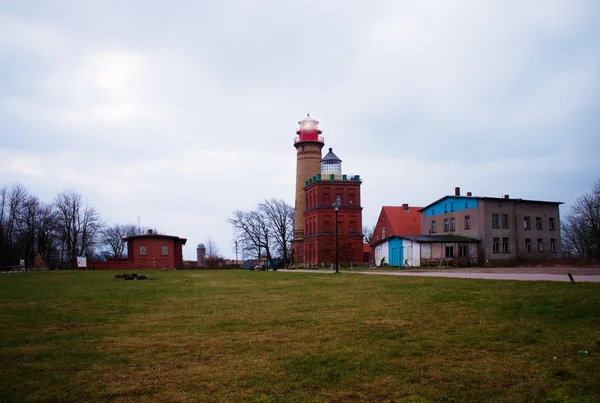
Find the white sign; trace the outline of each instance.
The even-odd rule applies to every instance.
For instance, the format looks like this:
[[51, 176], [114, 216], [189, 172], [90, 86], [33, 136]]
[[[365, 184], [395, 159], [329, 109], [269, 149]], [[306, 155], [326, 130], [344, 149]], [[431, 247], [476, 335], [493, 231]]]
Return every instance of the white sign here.
[[87, 266], [87, 261], [86, 257], [77, 257], [77, 264], [79, 268], [86, 268]]
[[25, 266], [25, 260], [23, 259], [21, 259], [19, 265], [21, 266]]

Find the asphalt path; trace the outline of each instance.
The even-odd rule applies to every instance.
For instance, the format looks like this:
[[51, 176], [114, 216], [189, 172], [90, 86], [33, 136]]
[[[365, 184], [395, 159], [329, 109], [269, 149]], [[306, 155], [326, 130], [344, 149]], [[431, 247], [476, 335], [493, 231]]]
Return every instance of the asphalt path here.
[[[547, 281], [570, 282], [569, 270], [561, 270], [561, 273], [553, 273], [549, 270], [552, 273], [544, 273], [543, 270], [535, 270], [535, 272], [515, 272], [505, 271], [493, 273], [489, 270], [481, 271], [466, 270], [464, 271], [421, 271], [417, 270], [397, 271], [376, 271], [372, 270], [366, 271], [348, 271], [342, 270], [341, 273], [399, 276], [438, 277], [472, 279], [501, 280], [534, 281]], [[589, 270], [584, 273], [578, 273], [578, 270], [573, 270], [572, 276], [575, 282], [600, 282], [600, 269], [590, 271], [598, 274], [589, 274]], [[325, 273], [334, 273], [334, 270], [313, 270], [298, 269], [294, 270], [281, 270], [279, 271], [292, 272]]]

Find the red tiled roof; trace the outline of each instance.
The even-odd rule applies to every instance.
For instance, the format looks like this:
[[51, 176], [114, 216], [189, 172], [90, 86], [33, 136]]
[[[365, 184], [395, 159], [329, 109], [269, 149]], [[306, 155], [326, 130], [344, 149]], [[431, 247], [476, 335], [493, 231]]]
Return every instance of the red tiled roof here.
[[382, 206], [382, 215], [385, 215], [388, 221], [387, 225], [392, 227], [387, 229], [386, 234], [386, 238], [390, 236], [409, 235], [421, 235], [421, 214], [419, 213], [420, 207], [409, 206], [406, 211], [402, 206]]

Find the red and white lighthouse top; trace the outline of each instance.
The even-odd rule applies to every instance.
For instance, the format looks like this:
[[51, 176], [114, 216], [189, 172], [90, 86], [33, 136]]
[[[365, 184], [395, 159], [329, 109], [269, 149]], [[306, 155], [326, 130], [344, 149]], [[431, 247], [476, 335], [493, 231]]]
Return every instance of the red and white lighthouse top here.
[[318, 127], [319, 122], [311, 117], [309, 113], [302, 120], [298, 122], [299, 126], [296, 132], [295, 144], [303, 142], [313, 142], [324, 143], [324, 139], [321, 135], [322, 131]]

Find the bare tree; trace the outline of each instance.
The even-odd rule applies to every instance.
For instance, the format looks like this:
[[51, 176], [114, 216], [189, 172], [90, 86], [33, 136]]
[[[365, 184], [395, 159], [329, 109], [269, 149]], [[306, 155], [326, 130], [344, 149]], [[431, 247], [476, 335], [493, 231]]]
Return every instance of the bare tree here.
[[577, 256], [585, 258], [600, 259], [600, 179], [597, 179], [591, 191], [582, 195], [577, 199], [572, 207], [571, 213], [567, 215], [564, 224], [562, 225], [563, 237], [565, 248]]
[[59, 194], [54, 200], [54, 204], [60, 229], [61, 238], [63, 245], [63, 258], [69, 267], [76, 268], [77, 262], [77, 256], [84, 256], [93, 252], [92, 248], [95, 244], [102, 226], [99, 215], [93, 207], [89, 206], [88, 202], [84, 200], [82, 195], [72, 190], [67, 190]]
[[112, 226], [104, 227], [100, 232], [100, 243], [108, 248], [110, 256], [114, 258], [122, 258], [126, 249], [127, 245], [123, 238], [127, 236], [132, 236], [139, 235], [140, 231], [137, 225], [131, 224], [116, 224]]
[[59, 258], [58, 253], [60, 241], [60, 236], [58, 218], [53, 206], [54, 205], [42, 203], [39, 208], [37, 219], [36, 246], [37, 251], [47, 265], [56, 266], [59, 262]]
[[283, 200], [279, 200], [271, 199], [259, 204], [258, 211], [263, 215], [273, 237], [275, 244], [285, 262], [288, 262], [288, 257], [291, 241], [293, 237], [294, 213], [294, 208], [289, 205]]
[[258, 211], [253, 211], [245, 212], [238, 210], [234, 212], [234, 217], [228, 220], [233, 227], [237, 238], [244, 249], [254, 249], [257, 253], [257, 258], [261, 258], [263, 249], [266, 253], [267, 260], [271, 260], [272, 235], [265, 215]]
[[40, 200], [35, 196], [27, 195], [21, 203], [19, 213], [16, 220], [15, 240], [17, 246], [21, 253], [21, 256], [25, 258], [27, 266], [32, 263], [37, 252], [36, 249], [36, 236], [38, 220], [38, 216], [40, 212]]
[[27, 191], [24, 186], [20, 184], [16, 184], [9, 188], [7, 187], [0, 188], [0, 265], [13, 265], [17, 263], [21, 257], [25, 257], [25, 252], [23, 243], [19, 233], [19, 226], [23, 210], [29, 196]]
[[373, 236], [375, 228], [375, 226], [363, 226], [362, 230], [364, 238], [364, 242], [369, 243], [371, 243]]
[[205, 257], [206, 267], [216, 267], [222, 262], [223, 258], [215, 242], [210, 238], [205, 242]]

